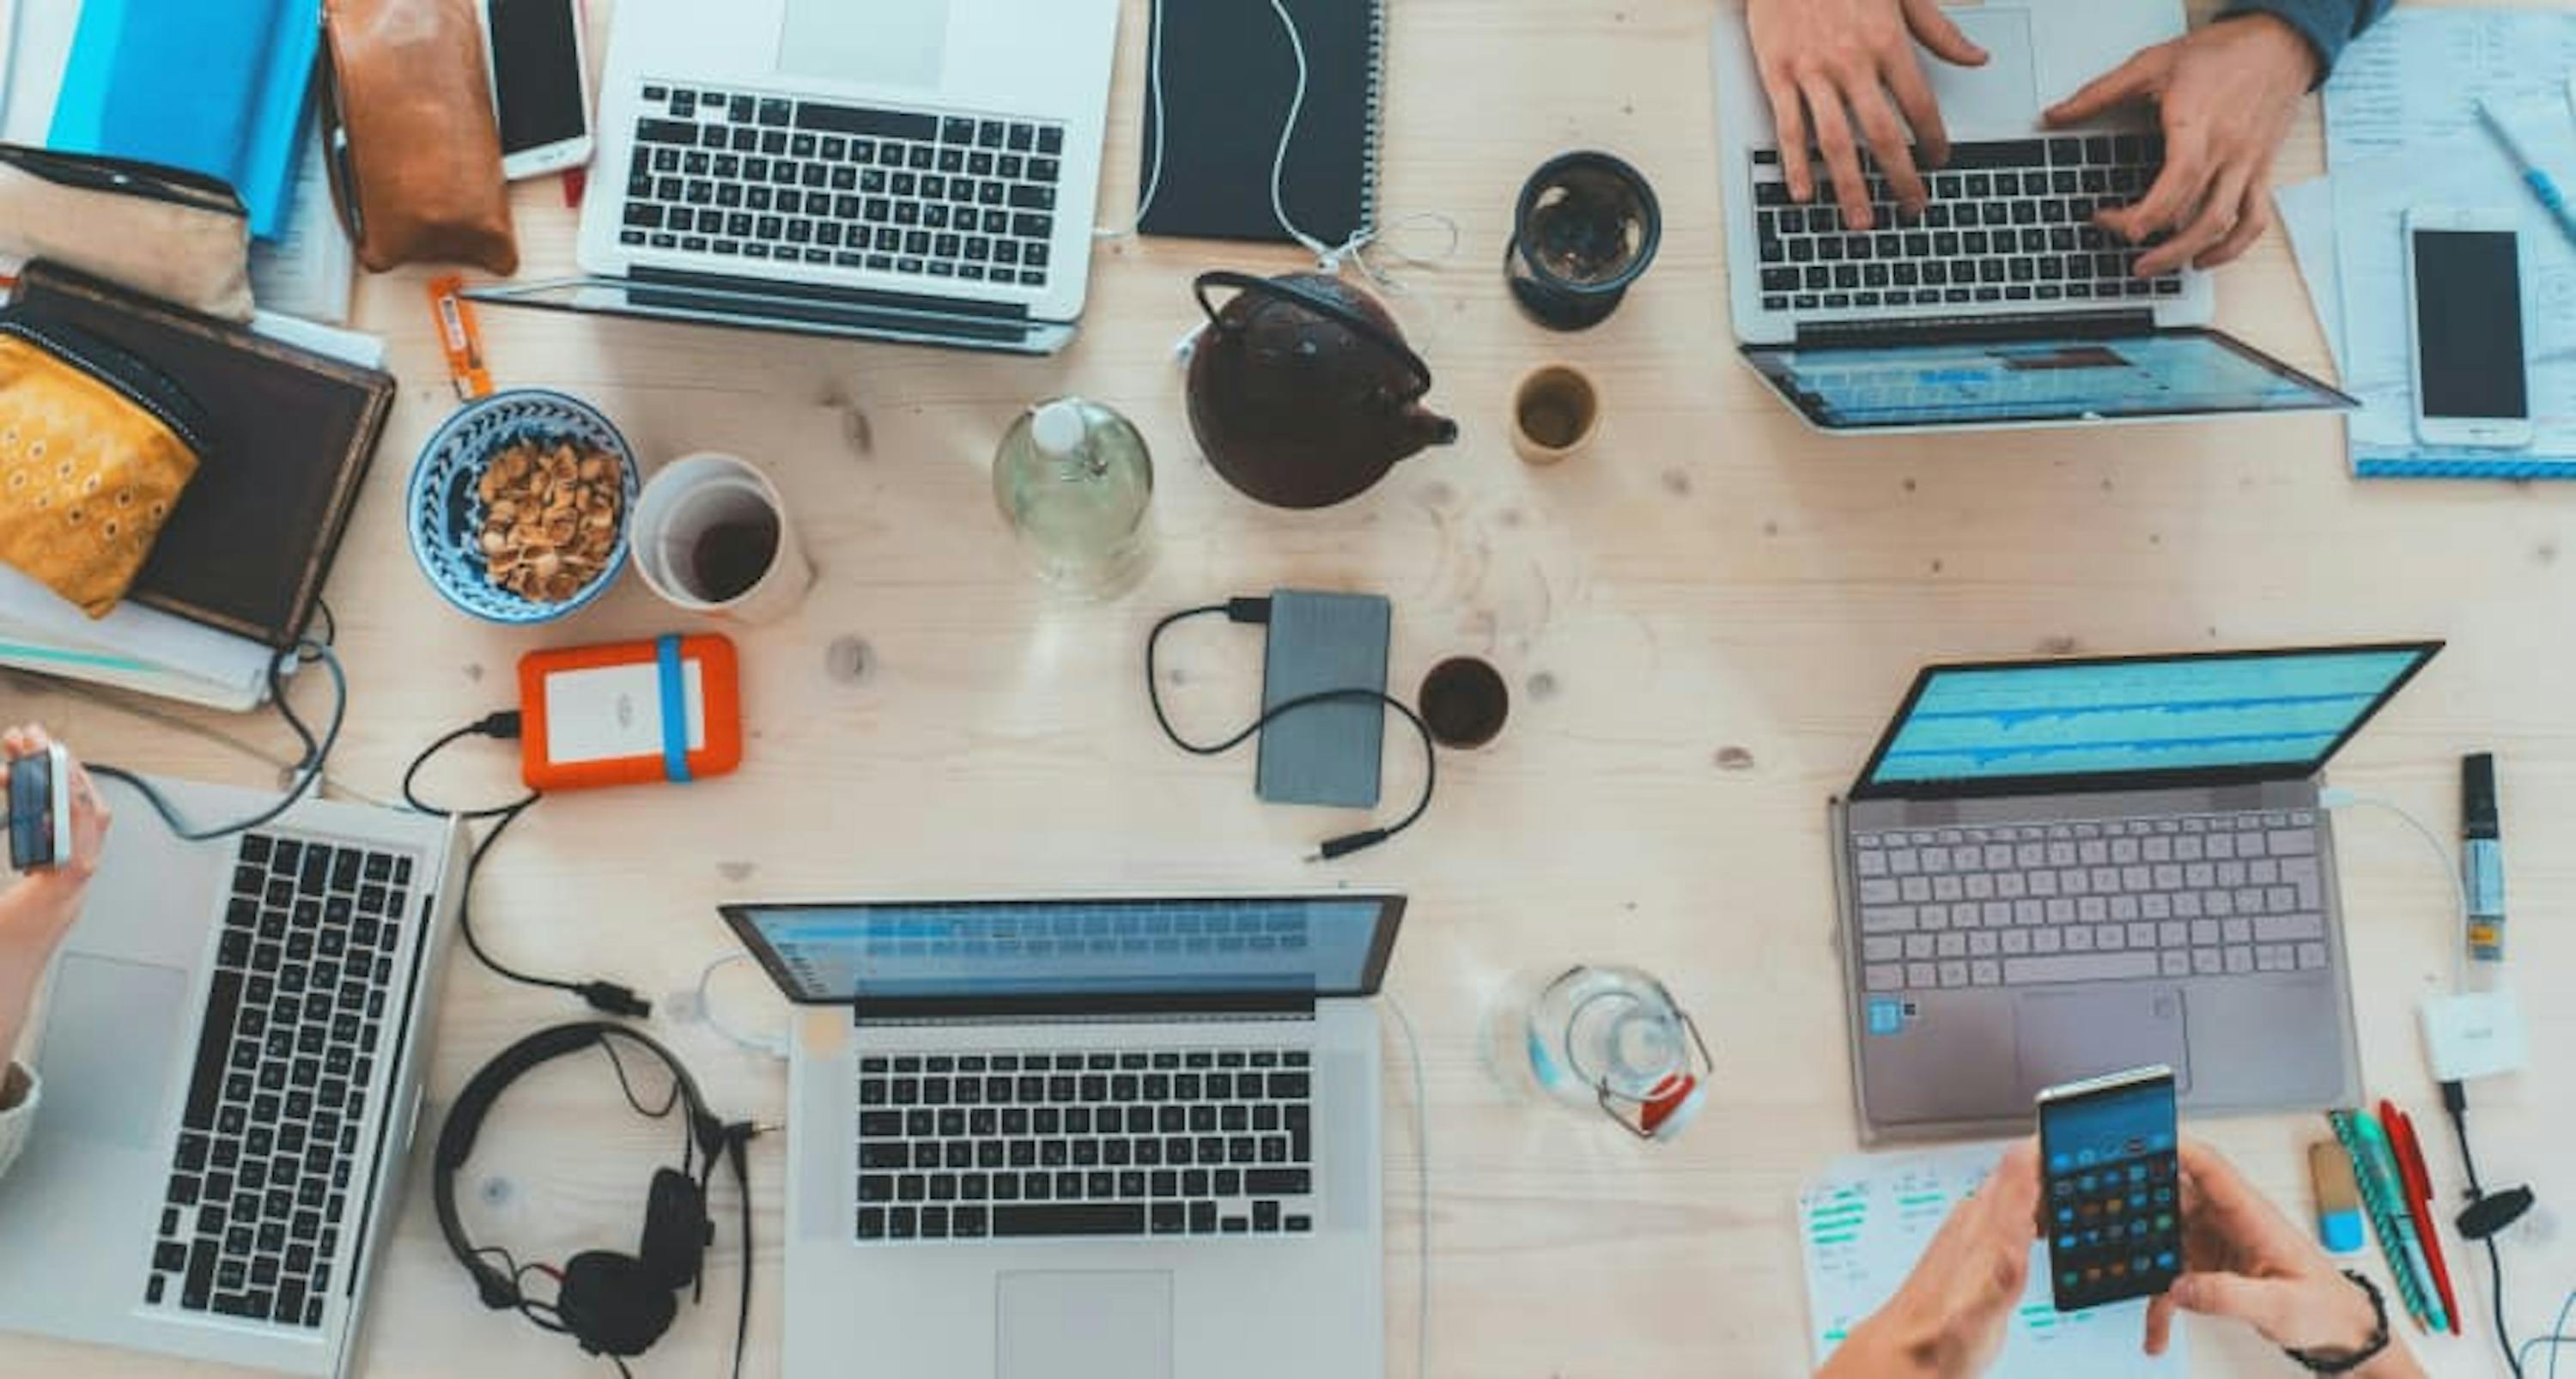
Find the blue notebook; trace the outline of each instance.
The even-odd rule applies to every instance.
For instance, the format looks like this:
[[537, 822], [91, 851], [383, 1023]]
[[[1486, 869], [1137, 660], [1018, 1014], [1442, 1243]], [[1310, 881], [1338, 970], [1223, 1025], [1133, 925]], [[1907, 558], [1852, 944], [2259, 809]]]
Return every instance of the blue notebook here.
[[273, 239], [285, 222], [321, 30], [321, 0], [84, 0], [47, 142], [58, 150], [151, 161], [219, 177], [236, 188], [248, 211], [253, 236]]

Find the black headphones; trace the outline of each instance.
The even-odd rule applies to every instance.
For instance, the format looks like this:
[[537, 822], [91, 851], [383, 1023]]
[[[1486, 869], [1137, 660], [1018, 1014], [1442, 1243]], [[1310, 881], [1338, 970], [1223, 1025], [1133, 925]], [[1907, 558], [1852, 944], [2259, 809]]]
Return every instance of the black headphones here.
[[[710, 1110], [692, 1076], [669, 1049], [633, 1028], [607, 1022], [578, 1022], [540, 1030], [504, 1050], [471, 1078], [452, 1104], [437, 1143], [433, 1165], [433, 1198], [440, 1229], [451, 1250], [473, 1279], [485, 1307], [518, 1311], [541, 1328], [572, 1336], [586, 1352], [616, 1359], [641, 1354], [664, 1334], [676, 1318], [678, 1291], [699, 1285], [702, 1257], [715, 1232], [707, 1210], [706, 1188], [720, 1158], [730, 1158], [743, 1196], [744, 1273], [742, 1319], [747, 1327], [751, 1261], [749, 1189], [744, 1145], [758, 1130], [748, 1122], [727, 1123]], [[558, 1270], [542, 1264], [520, 1265], [500, 1247], [474, 1245], [465, 1234], [457, 1208], [454, 1182], [492, 1105], [509, 1085], [539, 1065], [597, 1046], [608, 1055], [631, 1105], [653, 1119], [685, 1109], [682, 1165], [654, 1170], [637, 1254], [595, 1249], [576, 1254]], [[649, 1052], [671, 1070], [673, 1095], [655, 1110], [637, 1098], [613, 1042], [619, 1039]], [[552, 1274], [559, 1283], [552, 1303], [526, 1296], [519, 1279], [531, 1269]], [[742, 1334], [738, 1331], [735, 1365], [739, 1373]], [[489, 1262], [496, 1255], [508, 1271]]]

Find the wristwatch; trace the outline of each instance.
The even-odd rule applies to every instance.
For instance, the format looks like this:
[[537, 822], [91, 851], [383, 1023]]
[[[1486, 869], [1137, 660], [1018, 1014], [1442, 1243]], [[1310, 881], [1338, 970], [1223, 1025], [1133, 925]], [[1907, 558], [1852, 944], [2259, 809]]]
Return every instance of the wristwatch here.
[[2284, 1354], [2313, 1373], [2334, 1375], [2348, 1373], [2378, 1356], [2389, 1344], [2391, 1339], [2384, 1297], [2379, 1288], [2363, 1275], [2344, 1269], [2343, 1274], [2369, 1299], [2374, 1315], [2372, 1333], [2361, 1345], [2350, 1350], [2303, 1350], [2284, 1347]]

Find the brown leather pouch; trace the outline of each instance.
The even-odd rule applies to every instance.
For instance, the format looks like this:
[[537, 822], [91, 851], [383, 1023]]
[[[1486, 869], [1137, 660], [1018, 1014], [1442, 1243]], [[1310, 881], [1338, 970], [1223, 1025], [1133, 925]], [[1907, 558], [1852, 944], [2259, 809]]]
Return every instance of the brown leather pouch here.
[[515, 272], [518, 260], [479, 24], [468, 0], [327, 0], [324, 120], [334, 197], [362, 265], [379, 272], [410, 262], [463, 262], [505, 276]]

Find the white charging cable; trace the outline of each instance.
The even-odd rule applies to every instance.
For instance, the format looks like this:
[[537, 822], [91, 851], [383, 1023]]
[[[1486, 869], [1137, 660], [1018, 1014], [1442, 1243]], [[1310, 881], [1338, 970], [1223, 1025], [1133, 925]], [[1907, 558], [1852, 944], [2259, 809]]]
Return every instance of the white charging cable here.
[[710, 983], [717, 972], [731, 965], [752, 961], [747, 954], [737, 951], [714, 958], [703, 968], [695, 986], [695, 999], [697, 1011], [717, 1034], [741, 1048], [782, 1060], [789, 1058], [788, 1037], [784, 1031], [770, 1038], [740, 1031], [727, 1024], [717, 1012], [710, 996]]
[[2389, 800], [2330, 786], [2320, 791], [2319, 804], [2329, 810], [2353, 806], [2376, 808], [2400, 818], [2432, 851], [2455, 899], [2460, 928], [2450, 936], [2449, 946], [2452, 956], [2452, 991], [2463, 992], [2468, 990], [2465, 963], [2466, 930], [2470, 920], [2465, 882], [2452, 851], [2412, 812]]
[[[1285, 163], [1296, 136], [1310, 82], [1310, 67], [1299, 28], [1283, 0], [1269, 0], [1287, 39], [1297, 72], [1291, 99], [1276, 145], [1268, 184], [1275, 219], [1292, 240], [1316, 256], [1320, 271], [1336, 275], [1345, 261], [1351, 262], [1377, 287], [1398, 294], [1404, 290], [1388, 271], [1371, 260], [1369, 250], [1385, 241], [1390, 231], [1410, 225], [1426, 225], [1445, 230], [1448, 244], [1437, 254], [1391, 253], [1393, 265], [1408, 268], [1429, 268], [1459, 252], [1464, 230], [1454, 218], [1435, 212], [1419, 212], [1378, 227], [1361, 226], [1339, 245], [1331, 245], [1301, 228], [1289, 213], [1284, 202]], [[1134, 214], [1123, 227], [1094, 227], [1095, 239], [1122, 239], [1138, 233], [1158, 194], [1163, 174], [1167, 142], [1162, 59], [1164, 0], [1152, 0], [1148, 60], [1149, 109], [1153, 117], [1152, 144]]]
[[1401, 1004], [1390, 991], [1382, 993], [1388, 1009], [1393, 1014], [1406, 1045], [1413, 1084], [1412, 1104], [1416, 1144], [1419, 1221], [1417, 1241], [1417, 1379], [1429, 1379], [1431, 1296], [1430, 1242], [1432, 1219], [1427, 1121], [1427, 1085], [1418, 1040], [1412, 1023]]

